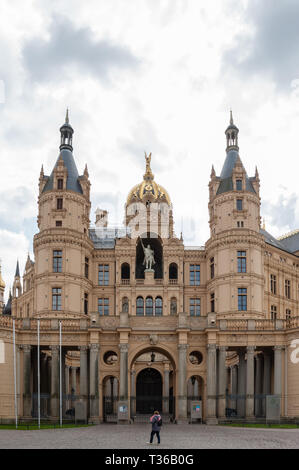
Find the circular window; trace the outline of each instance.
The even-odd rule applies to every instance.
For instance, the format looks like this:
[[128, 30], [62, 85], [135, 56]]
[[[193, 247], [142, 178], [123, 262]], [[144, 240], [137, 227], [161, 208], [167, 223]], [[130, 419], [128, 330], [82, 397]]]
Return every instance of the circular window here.
[[118, 358], [117, 354], [113, 351], [109, 351], [104, 354], [104, 362], [108, 365], [113, 365], [117, 362]]
[[203, 358], [202, 353], [199, 351], [194, 351], [189, 354], [189, 359], [192, 365], [198, 365], [202, 362]]

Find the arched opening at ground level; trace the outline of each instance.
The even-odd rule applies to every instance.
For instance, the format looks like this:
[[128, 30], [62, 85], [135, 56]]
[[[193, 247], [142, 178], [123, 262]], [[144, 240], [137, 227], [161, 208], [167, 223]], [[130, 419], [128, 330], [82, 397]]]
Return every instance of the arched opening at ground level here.
[[138, 375], [136, 385], [136, 413], [143, 414], [148, 414], [152, 413], [156, 410], [162, 410], [162, 377], [159, 371], [153, 368], [148, 367], [148, 368], [142, 370]]
[[160, 412], [163, 416], [165, 421], [172, 421], [175, 417], [175, 392], [176, 388], [175, 377], [175, 363], [170, 353], [166, 350], [154, 345], [153, 346], [145, 348], [136, 353], [132, 359], [130, 365], [131, 378], [130, 391], [131, 419], [135, 422], [147, 421], [149, 416], [156, 410]]
[[117, 378], [111, 375], [110, 375], [103, 378], [102, 389], [102, 394], [103, 404], [102, 402], [103, 410], [103, 422], [117, 422], [117, 410], [119, 395], [119, 382]]

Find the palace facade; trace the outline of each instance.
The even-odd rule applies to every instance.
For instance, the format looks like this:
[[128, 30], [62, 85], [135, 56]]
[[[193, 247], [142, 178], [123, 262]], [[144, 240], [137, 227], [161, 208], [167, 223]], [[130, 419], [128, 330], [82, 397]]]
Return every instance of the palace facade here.
[[[38, 368], [37, 329], [40, 324], [40, 371], [41, 417], [58, 419], [60, 411], [60, 394], [62, 389], [64, 418], [70, 416], [79, 401], [85, 417], [94, 422], [118, 420], [117, 405], [119, 400], [128, 404], [128, 420], [136, 421], [158, 408], [165, 418], [179, 422], [189, 420], [192, 400], [201, 400], [204, 423], [213, 423], [234, 416], [250, 420], [266, 416], [266, 395], [279, 396], [281, 417], [290, 418], [299, 417], [299, 365], [294, 347], [299, 344], [299, 230], [277, 240], [261, 227], [260, 206], [260, 182], [257, 169], [253, 177], [248, 177], [239, 155], [238, 130], [231, 117], [226, 132], [226, 157], [219, 177], [212, 166], [209, 185], [209, 214], [210, 236], [204, 246], [185, 246], [182, 237], [175, 236], [171, 199], [166, 190], [156, 182], [151, 167], [151, 155], [146, 156], [146, 166], [142, 181], [129, 191], [125, 207], [124, 227], [120, 229], [109, 228], [107, 211], [96, 210], [96, 228], [90, 228], [90, 182], [87, 168], [79, 175], [73, 155], [73, 131], [67, 115], [61, 130], [60, 152], [50, 177], [40, 172], [38, 207], [38, 232], [34, 237], [34, 262], [28, 257], [22, 278], [18, 262], [9, 300], [4, 307], [4, 282], [0, 274], [0, 307], [4, 308], [0, 320], [0, 419], [13, 420], [15, 415], [14, 388], [14, 356], [18, 417], [30, 419], [37, 416]], [[16, 352], [13, 347], [13, 319], [15, 324]], [[61, 325], [61, 358], [59, 351]]]

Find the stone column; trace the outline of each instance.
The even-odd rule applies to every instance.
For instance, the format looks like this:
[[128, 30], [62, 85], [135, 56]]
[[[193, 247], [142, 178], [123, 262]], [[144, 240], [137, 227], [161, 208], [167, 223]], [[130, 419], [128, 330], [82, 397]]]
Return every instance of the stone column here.
[[266, 395], [269, 395], [271, 392], [271, 353], [267, 351], [265, 352], [264, 353], [264, 360], [263, 381], [263, 393], [264, 397], [262, 403], [262, 411], [264, 417], [266, 413]]
[[136, 373], [135, 369], [132, 369], [131, 372], [131, 385], [130, 389], [131, 405], [131, 414], [133, 417], [136, 413], [136, 391], [135, 387]]
[[223, 346], [222, 345], [219, 349], [218, 364], [218, 417], [222, 417], [221, 418], [225, 417], [226, 399], [226, 382], [227, 376], [226, 367], [225, 362], [226, 364], [226, 355], [227, 347]]
[[31, 382], [31, 345], [23, 345], [23, 413], [24, 417], [31, 417], [32, 411], [32, 405]]
[[169, 414], [169, 371], [169, 363], [164, 363], [164, 371], [163, 390], [163, 407], [162, 412], [165, 414]]
[[120, 373], [119, 394], [119, 400], [128, 400], [128, 344], [121, 343], [123, 344], [119, 344], [120, 354]]
[[281, 346], [275, 346], [274, 349], [274, 394], [277, 395], [281, 396], [282, 392], [282, 353], [283, 347]]
[[79, 347], [80, 353], [80, 401], [84, 402], [85, 408], [84, 412], [85, 414], [85, 418], [87, 419], [88, 394], [88, 376], [87, 355], [88, 347], [86, 346], [81, 346]]
[[257, 417], [261, 416], [262, 412], [262, 401], [261, 397], [262, 393], [262, 359], [260, 354], [259, 354], [255, 356], [256, 361], [255, 376], [255, 396], [256, 394], [255, 403], [255, 416]]
[[76, 395], [77, 389], [77, 367], [71, 366], [71, 390], [73, 390], [73, 394]]
[[99, 383], [98, 385], [99, 380], [98, 376], [99, 358], [99, 344], [91, 344], [90, 347], [90, 418], [94, 421], [95, 419], [99, 421]]
[[237, 365], [235, 365], [231, 367], [231, 395], [232, 395], [231, 399], [231, 403], [230, 405], [231, 409], [232, 409], [236, 410], [237, 406], [237, 399], [236, 401], [237, 389], [238, 379], [237, 375], [238, 373], [238, 369]]
[[69, 375], [70, 367], [67, 365], [65, 365], [65, 379], [66, 403], [66, 409], [69, 409], [70, 407], [69, 397], [70, 393], [69, 386]]
[[178, 347], [179, 354], [178, 355], [178, 396], [178, 417], [177, 421], [178, 423], [187, 421], [187, 393], [186, 368], [187, 370], [186, 363], [186, 359], [188, 344], [179, 344]]
[[216, 350], [216, 344], [208, 344], [207, 349], [207, 409], [207, 421], [206, 419], [207, 424], [217, 424], [216, 409], [216, 375], [217, 371]]
[[253, 346], [248, 346], [247, 349], [247, 355], [246, 378], [246, 418], [253, 418], [254, 416], [254, 355], [255, 347]]
[[52, 418], [58, 419], [59, 415], [59, 346], [50, 346], [51, 352], [51, 398], [50, 413]]
[[238, 389], [237, 394], [238, 392], [237, 403], [237, 411], [238, 417], [244, 417], [245, 415], [245, 405], [246, 383], [246, 370], [245, 355], [245, 351], [240, 350], [239, 354], [239, 358], [238, 377]]

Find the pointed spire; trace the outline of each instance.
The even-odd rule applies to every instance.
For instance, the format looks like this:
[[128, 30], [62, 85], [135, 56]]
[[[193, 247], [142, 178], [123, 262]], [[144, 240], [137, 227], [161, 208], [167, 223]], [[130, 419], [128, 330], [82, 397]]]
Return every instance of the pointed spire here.
[[16, 270], [15, 277], [16, 279], [16, 277], [20, 277], [19, 265], [19, 261], [17, 260]]
[[230, 125], [234, 125], [233, 119], [232, 110], [230, 110]]
[[238, 151], [239, 150], [238, 143], [238, 136], [239, 130], [235, 124], [234, 123], [233, 119], [232, 110], [230, 110], [230, 123], [225, 132], [227, 141], [227, 146], [226, 150], [227, 152], [230, 150], [234, 150]]
[[89, 174], [87, 165], [86, 163], [84, 171], [84, 174], [88, 179], [89, 175]]
[[74, 132], [72, 127], [69, 123], [69, 112], [67, 107], [65, 122], [61, 127], [60, 129], [61, 135], [61, 142], [60, 149], [67, 149], [71, 151], [73, 150], [72, 143], [72, 137]]
[[214, 170], [214, 165], [212, 165], [211, 174], [210, 176], [211, 178], [216, 176], [215, 169]]

